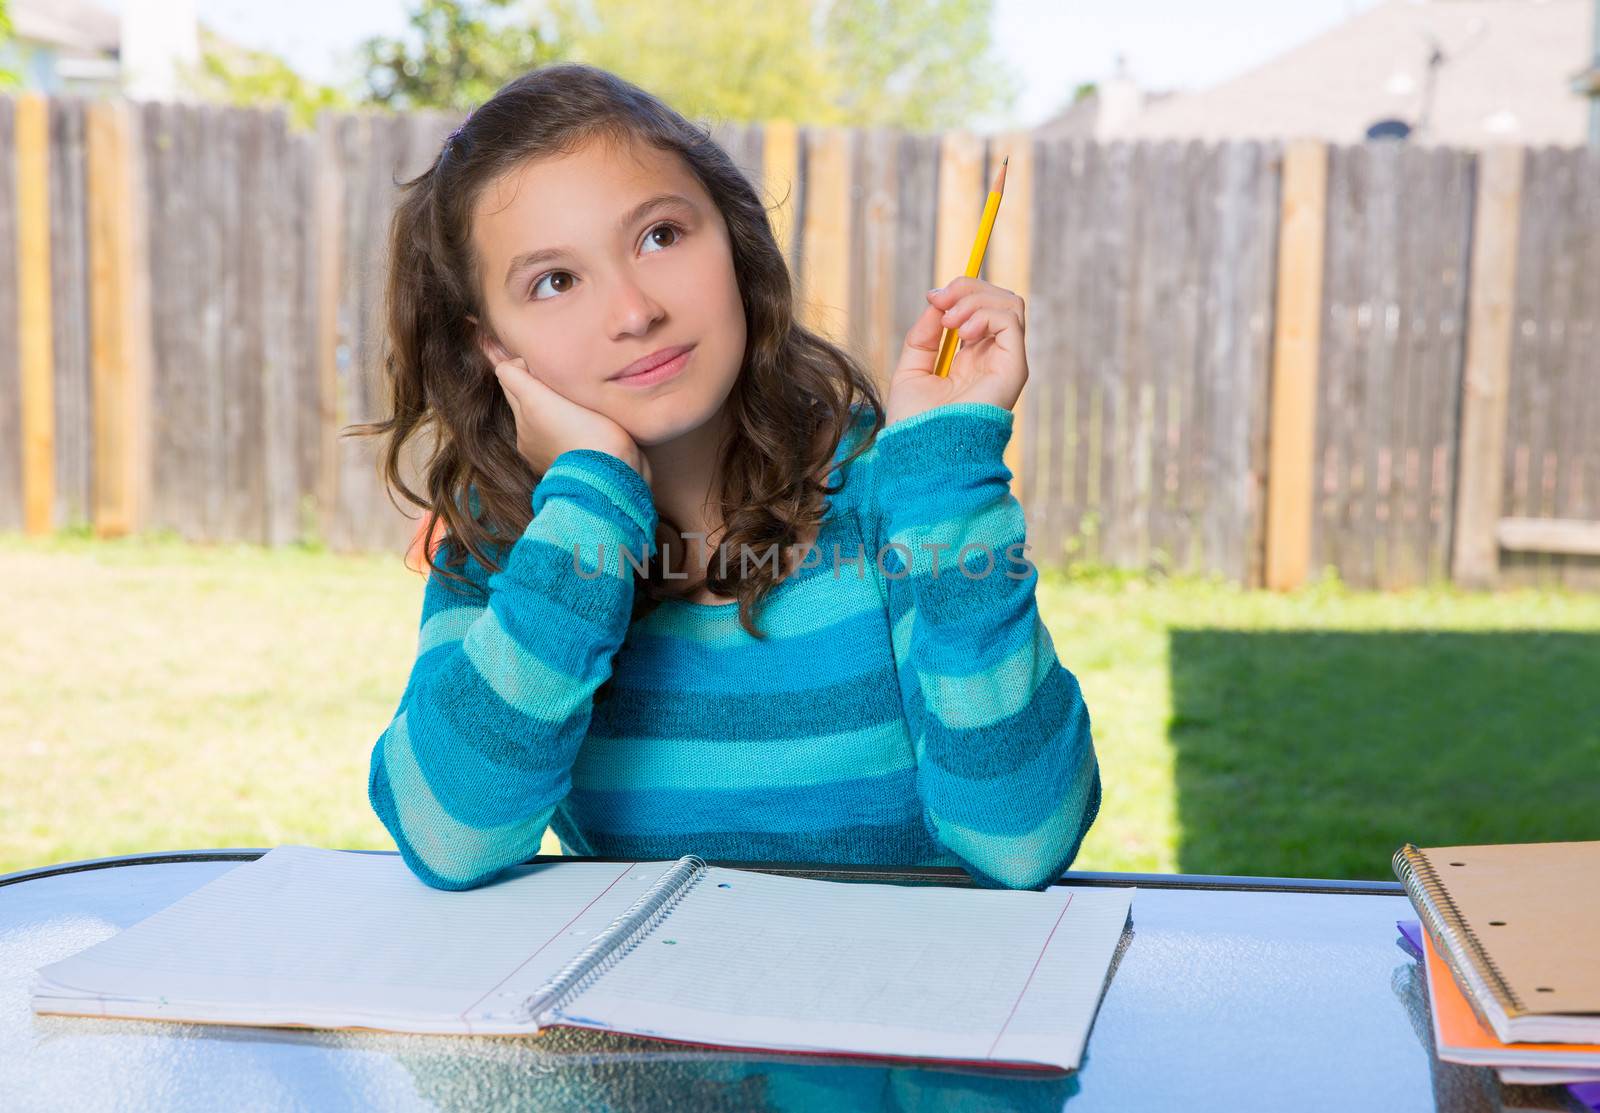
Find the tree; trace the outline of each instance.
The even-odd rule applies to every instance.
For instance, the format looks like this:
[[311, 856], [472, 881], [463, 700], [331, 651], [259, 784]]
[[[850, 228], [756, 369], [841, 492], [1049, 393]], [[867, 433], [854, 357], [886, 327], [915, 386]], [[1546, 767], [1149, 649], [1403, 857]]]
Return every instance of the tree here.
[[835, 108], [840, 122], [854, 126], [892, 124], [912, 129], [945, 129], [958, 127], [993, 110], [1010, 110], [1020, 89], [1020, 80], [994, 55], [991, 34], [992, 0], [834, 0], [826, 9], [822, 47], [828, 57], [828, 68], [840, 78]]
[[774, 0], [730, 6], [717, 0], [686, 0], [670, 5], [633, 0], [553, 0], [548, 9], [571, 58], [610, 70], [655, 94], [685, 116], [750, 121], [778, 116], [822, 123], [832, 119], [837, 82], [813, 44], [813, 0]]
[[825, 125], [889, 125], [912, 129], [950, 128], [1013, 103], [1020, 84], [993, 59], [990, 30], [991, 0], [770, 0], [729, 5], [726, 0], [680, 0], [670, 5], [648, 0], [550, 0], [549, 11], [571, 56], [610, 70], [644, 87], [690, 117], [750, 121], [778, 117]]
[[244, 106], [281, 104], [286, 106], [293, 125], [304, 128], [312, 126], [319, 110], [351, 108], [354, 98], [337, 88], [319, 84], [302, 77], [281, 58], [269, 51], [242, 49], [227, 43], [201, 27], [198, 65], [180, 67], [180, 79], [191, 92], [206, 100]]
[[[14, 40], [14, 29], [9, 12], [9, 0], [0, 0], [0, 47]], [[0, 90], [18, 89], [21, 85], [21, 76], [15, 71], [0, 65]]]
[[936, 129], [954, 127], [1014, 102], [1019, 82], [994, 60], [990, 29], [991, 0], [625, 0], [419, 0], [408, 21], [414, 33], [404, 38], [371, 38], [362, 45], [369, 101], [398, 108], [428, 107], [465, 112], [519, 73], [556, 60], [584, 61], [610, 70], [652, 92], [688, 117], [746, 122], [782, 117], [815, 124]]
[[421, 0], [407, 20], [420, 42], [379, 36], [366, 39], [358, 49], [367, 87], [365, 101], [401, 110], [431, 108], [463, 112], [489, 98], [507, 79], [562, 57], [561, 49], [540, 27], [515, 18], [497, 27], [489, 17], [509, 9], [515, 0]]

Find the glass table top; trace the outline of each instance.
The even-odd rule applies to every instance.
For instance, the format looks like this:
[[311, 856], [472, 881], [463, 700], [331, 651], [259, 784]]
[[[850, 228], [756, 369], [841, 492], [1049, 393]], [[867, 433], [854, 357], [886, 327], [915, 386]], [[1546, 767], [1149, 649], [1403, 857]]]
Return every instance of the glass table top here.
[[[1491, 1070], [1436, 1061], [1419, 965], [1397, 943], [1396, 920], [1415, 918], [1399, 887], [1374, 883], [1282, 884], [1163, 875], [1067, 874], [1062, 883], [1134, 885], [1133, 908], [1078, 1072], [1040, 1074], [761, 1053], [733, 1053], [601, 1032], [554, 1029], [530, 1038], [468, 1037], [212, 1025], [35, 1015], [27, 998], [33, 971], [135, 923], [261, 851], [222, 851], [86, 863], [0, 878], [0, 1108], [31, 1109], [436, 1110], [504, 1108], [818, 1110], [1225, 1110], [1577, 1110], [1563, 1088], [1504, 1087]], [[856, 870], [854, 878], [918, 883], [901, 870]]]

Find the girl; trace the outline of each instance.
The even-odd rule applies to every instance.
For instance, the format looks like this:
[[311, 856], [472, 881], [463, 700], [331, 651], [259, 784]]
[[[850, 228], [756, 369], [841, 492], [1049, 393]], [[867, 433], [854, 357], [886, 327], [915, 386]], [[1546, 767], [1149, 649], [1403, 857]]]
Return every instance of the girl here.
[[[411, 870], [430, 887], [467, 890], [534, 855], [550, 825], [567, 853], [651, 860], [677, 858], [962, 865], [983, 887], [1042, 888], [1072, 861], [1100, 806], [1101, 786], [1086, 704], [1038, 615], [1021, 511], [1002, 457], [1026, 374], [1022, 298], [965, 276], [936, 291], [907, 337], [883, 406], [869, 374], [844, 351], [797, 324], [790, 276], [758, 195], [709, 135], [640, 89], [594, 66], [560, 63], [510, 81], [449, 137], [431, 168], [405, 184], [390, 232], [386, 360], [393, 415], [356, 431], [384, 436], [386, 481], [441, 522], [441, 542], [430, 549], [416, 660], [394, 716], [372, 750], [368, 797]], [[414, 432], [431, 434], [420, 496], [399, 477], [400, 451]], [[931, 374], [944, 325], [964, 338], [947, 379]]]

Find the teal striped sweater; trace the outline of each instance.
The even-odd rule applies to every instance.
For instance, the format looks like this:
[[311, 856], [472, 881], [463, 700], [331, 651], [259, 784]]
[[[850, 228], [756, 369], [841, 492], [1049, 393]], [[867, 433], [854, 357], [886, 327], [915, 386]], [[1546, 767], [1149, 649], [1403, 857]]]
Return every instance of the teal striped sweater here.
[[1014, 423], [1011, 411], [986, 403], [955, 403], [889, 425], [858, 460], [840, 465], [872, 423], [860, 406], [827, 480], [844, 487], [830, 499], [810, 561], [771, 590], [752, 613], [764, 642], [739, 626], [737, 606], [668, 601], [633, 621], [634, 566], [655, 551], [656, 513], [648, 484], [618, 457], [584, 448], [559, 455], [531, 493], [533, 519], [493, 575], [469, 555], [465, 573], [486, 592], [478, 599], [433, 573], [425, 586], [417, 655], [396, 712], [371, 752], [368, 798], [412, 872], [436, 889], [470, 889], [537, 853], [544, 831], [553, 826], [565, 853], [654, 860], [694, 853], [708, 859], [960, 865], [983, 887], [1041, 888], [1069, 866], [1100, 806], [1101, 784], [1087, 709], [1075, 677], [1059, 661], [1034, 599], [1037, 575], [1022, 546], [1025, 521], [1002, 456]]

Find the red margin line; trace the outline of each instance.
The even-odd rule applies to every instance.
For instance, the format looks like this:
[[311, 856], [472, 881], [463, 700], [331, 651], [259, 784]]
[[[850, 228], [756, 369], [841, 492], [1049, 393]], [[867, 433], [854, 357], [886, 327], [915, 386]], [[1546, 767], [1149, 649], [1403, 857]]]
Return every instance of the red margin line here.
[[1012, 1008], [989, 1050], [985, 1058], [992, 1059], [996, 1048], [1022, 1000], [1051, 941], [1056, 930], [1070, 905], [1075, 894], [1069, 892], [1068, 899], [1045, 941], [1030, 973]]
[[460, 1014], [459, 1019], [466, 1023], [467, 1014], [489, 997], [502, 985], [511, 978], [580, 918], [633, 868], [640, 863], [630, 862], [622, 872], [552, 936], [527, 956], [521, 963], [470, 1005]]

